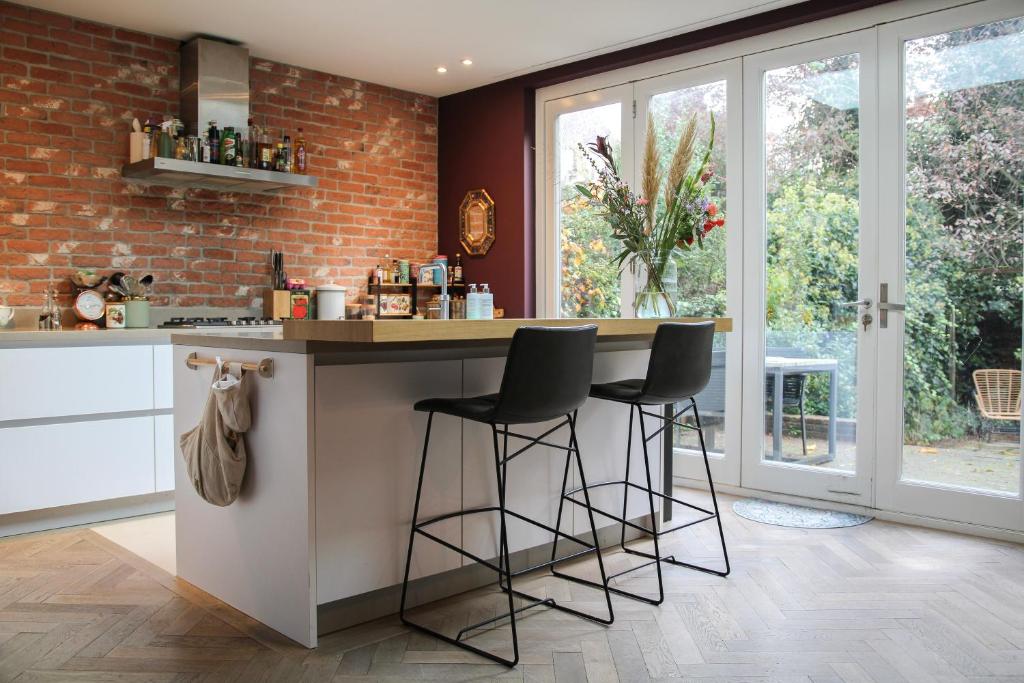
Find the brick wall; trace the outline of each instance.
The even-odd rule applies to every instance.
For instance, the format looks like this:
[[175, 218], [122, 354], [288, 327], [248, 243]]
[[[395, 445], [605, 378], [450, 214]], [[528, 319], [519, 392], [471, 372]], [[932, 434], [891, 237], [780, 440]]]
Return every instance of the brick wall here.
[[57, 279], [68, 293], [67, 275], [78, 267], [156, 275], [154, 303], [181, 306], [252, 306], [269, 282], [268, 250], [283, 249], [288, 273], [316, 284], [331, 280], [357, 288], [384, 251], [418, 260], [431, 256], [437, 249], [437, 104], [434, 98], [254, 58], [250, 60], [251, 110], [258, 122], [293, 133], [301, 125], [309, 145], [310, 172], [320, 178], [317, 190], [291, 190], [280, 196], [150, 187], [121, 180], [120, 167], [126, 161], [131, 120], [178, 114], [178, 41], [0, 2], [0, 304], [39, 305], [48, 282]]

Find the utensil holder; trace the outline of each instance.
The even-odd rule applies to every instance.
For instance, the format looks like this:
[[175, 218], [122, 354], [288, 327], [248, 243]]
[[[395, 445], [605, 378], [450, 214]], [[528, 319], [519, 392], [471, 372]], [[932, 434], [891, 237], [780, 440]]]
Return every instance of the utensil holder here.
[[147, 300], [134, 299], [125, 301], [125, 327], [130, 328], [144, 328], [149, 327], [150, 321], [150, 302]]

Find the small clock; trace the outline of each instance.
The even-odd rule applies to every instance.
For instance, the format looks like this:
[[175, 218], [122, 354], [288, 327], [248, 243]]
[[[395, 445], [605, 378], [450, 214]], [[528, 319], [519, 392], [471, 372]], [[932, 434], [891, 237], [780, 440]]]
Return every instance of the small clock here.
[[102, 296], [96, 291], [92, 289], [84, 289], [77, 295], [73, 309], [77, 317], [82, 320], [89, 321], [95, 321], [100, 319], [104, 316], [105, 310], [105, 302]]

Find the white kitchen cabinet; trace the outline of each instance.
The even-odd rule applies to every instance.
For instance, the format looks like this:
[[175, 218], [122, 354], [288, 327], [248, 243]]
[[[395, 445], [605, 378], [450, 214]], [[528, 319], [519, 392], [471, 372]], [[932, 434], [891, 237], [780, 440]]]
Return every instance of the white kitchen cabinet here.
[[173, 414], [154, 416], [154, 460], [155, 488], [156, 492], [171, 491], [175, 488], [174, 473], [174, 457], [178, 449], [174, 436], [174, 421]]
[[153, 409], [153, 345], [125, 345], [121, 346], [91, 346], [0, 349], [0, 422], [4, 421], [149, 410]]
[[151, 493], [155, 491], [153, 460], [154, 419], [150, 416], [0, 428], [0, 514], [4, 514]]
[[173, 354], [171, 344], [153, 346], [153, 375], [154, 409], [169, 409], [173, 407]]

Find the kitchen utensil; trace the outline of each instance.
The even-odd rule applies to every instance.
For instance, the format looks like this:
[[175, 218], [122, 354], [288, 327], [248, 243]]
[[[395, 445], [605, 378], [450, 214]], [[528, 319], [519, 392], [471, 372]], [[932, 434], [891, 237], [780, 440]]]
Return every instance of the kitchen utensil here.
[[125, 275], [122, 271], [118, 271], [110, 275], [109, 279], [109, 283], [118, 287], [121, 287], [121, 280]]
[[147, 288], [153, 285], [154, 277], [152, 274], [148, 274], [144, 276], [138, 282]]

